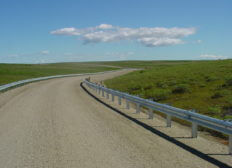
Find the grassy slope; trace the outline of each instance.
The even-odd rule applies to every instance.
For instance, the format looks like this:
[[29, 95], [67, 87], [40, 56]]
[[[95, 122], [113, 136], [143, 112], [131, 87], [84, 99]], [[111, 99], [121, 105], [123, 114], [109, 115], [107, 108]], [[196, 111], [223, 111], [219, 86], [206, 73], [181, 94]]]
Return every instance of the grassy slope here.
[[126, 92], [146, 98], [151, 98], [156, 101], [170, 104], [176, 107], [187, 109], [194, 109], [203, 114], [221, 119], [232, 118], [232, 60], [222, 60], [218, 61], [186, 61], [177, 62], [179, 61], [151, 62], [127, 62], [105, 63], [108, 64], [122, 66], [145, 68], [146, 69], [138, 71], [119, 77], [104, 82], [108, 87]]
[[0, 64], [0, 85], [1, 85], [15, 81], [31, 78], [46, 76], [57, 75], [63, 74], [82, 73], [105, 71], [117, 69], [118, 68], [107, 67], [96, 65], [93, 63], [90, 64], [86, 63], [58, 63], [54, 64]]

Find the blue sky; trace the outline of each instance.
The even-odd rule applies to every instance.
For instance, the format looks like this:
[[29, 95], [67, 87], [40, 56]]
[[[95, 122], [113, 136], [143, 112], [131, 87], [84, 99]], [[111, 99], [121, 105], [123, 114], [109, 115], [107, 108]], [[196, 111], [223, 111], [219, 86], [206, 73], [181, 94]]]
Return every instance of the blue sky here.
[[211, 59], [219, 59], [232, 58], [232, 20], [232, 1], [228, 0], [165, 0], [102, 0], [95, 1], [85, 0], [41, 0], [37, 1], [27, 0], [0, 0], [0, 62], [19, 63], [36, 63], [59, 62], [82, 61], [139, 60], [182, 60]]

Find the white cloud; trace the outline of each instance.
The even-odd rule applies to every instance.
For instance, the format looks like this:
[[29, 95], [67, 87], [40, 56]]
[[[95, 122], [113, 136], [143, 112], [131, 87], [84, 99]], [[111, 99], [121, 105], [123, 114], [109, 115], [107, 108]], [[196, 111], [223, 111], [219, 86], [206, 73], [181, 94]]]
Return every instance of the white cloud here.
[[51, 30], [51, 34], [64, 35], [80, 35], [80, 33], [78, 33], [77, 29], [76, 29], [72, 27], [68, 28], [63, 28], [58, 30], [52, 31]]
[[200, 55], [201, 58], [206, 59], [227, 59], [228, 57], [220, 55], [207, 54], [204, 54]]
[[51, 52], [49, 50], [45, 50], [40, 52], [42, 55], [47, 55]]
[[120, 27], [107, 24], [101, 24], [98, 26], [94, 27], [90, 27], [82, 29], [72, 28], [74, 27], [68, 28], [64, 28], [52, 31], [51, 34], [59, 35], [63, 35], [80, 36], [83, 41], [85, 44], [89, 43], [110, 42], [114, 42], [124, 40], [136, 41], [148, 47], [164, 46], [171, 45], [181, 44], [185, 42], [181, 39], [183, 38], [193, 34], [195, 34], [196, 30], [195, 28], [176, 28], [178, 27], [170, 28], [159, 27], [147, 28], [149, 27], [134, 28]]
[[171, 45], [182, 44], [183, 42], [183, 41], [179, 39], [163, 38], [158, 38], [147, 37], [143, 38], [138, 40], [138, 41], [145, 45], [149, 47], [158, 46], [164, 46]]
[[112, 29], [114, 27], [112, 25], [108, 24], [99, 24], [101, 25], [97, 26], [97, 28], [102, 29]]

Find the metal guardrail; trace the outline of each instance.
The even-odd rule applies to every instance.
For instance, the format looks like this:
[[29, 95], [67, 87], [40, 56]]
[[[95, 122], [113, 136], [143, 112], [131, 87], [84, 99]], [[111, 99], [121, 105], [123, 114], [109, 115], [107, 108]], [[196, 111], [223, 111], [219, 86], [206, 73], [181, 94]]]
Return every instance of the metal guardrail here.
[[78, 76], [89, 75], [94, 75], [108, 73], [117, 71], [119, 70], [115, 70], [111, 71], [99, 72], [93, 73], [89, 73], [79, 74], [75, 74], [59, 75], [52, 76], [42, 77], [29, 79], [18, 81], [3, 85], [0, 86], [0, 92], [6, 90], [10, 88], [16, 87], [24, 84], [40, 81], [45, 80], [57, 78], [72, 77]]
[[172, 117], [176, 117], [178, 118], [192, 123], [192, 137], [195, 138], [197, 137], [198, 125], [209, 128], [216, 131], [224, 133], [228, 135], [229, 135], [229, 154], [232, 154], [232, 122], [221, 120], [200, 114], [199, 114], [195, 112], [182, 109], [173, 107], [169, 105], [159, 103], [149, 100], [145, 99], [122, 92], [107, 88], [97, 84], [91, 82], [84, 79], [84, 83], [90, 88], [94, 90], [99, 94], [103, 94], [102, 95], [104, 98], [106, 92], [106, 98], [109, 99], [109, 94], [111, 94], [112, 101], [114, 101], [116, 95], [118, 98], [118, 104], [121, 105], [121, 100], [122, 98], [126, 100], [126, 105], [127, 109], [131, 108], [129, 103], [131, 102], [136, 104], [136, 113], [139, 113], [141, 107], [145, 107], [149, 109], [148, 116], [149, 119], [153, 119], [154, 115], [153, 110], [166, 114], [166, 121], [167, 127], [171, 127], [171, 119]]

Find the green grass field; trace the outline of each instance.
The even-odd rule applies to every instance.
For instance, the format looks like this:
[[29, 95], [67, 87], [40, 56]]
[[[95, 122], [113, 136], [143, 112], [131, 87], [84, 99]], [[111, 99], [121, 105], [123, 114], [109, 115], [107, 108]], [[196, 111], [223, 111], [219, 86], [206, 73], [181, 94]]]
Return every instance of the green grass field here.
[[127, 62], [105, 63], [108, 64], [121, 66], [144, 68], [144, 70], [135, 71], [129, 74], [105, 81], [105, 83], [108, 87], [142, 97], [147, 99], [151, 99], [155, 101], [168, 104], [177, 107], [189, 110], [193, 109], [202, 114], [221, 119], [232, 119], [232, 60], [220, 60], [216, 61], [175, 61], [141, 62], [137, 61]]
[[114, 70], [119, 68], [102, 66], [98, 64], [91, 63], [55, 63], [53, 64], [0, 64], [0, 85], [6, 84], [12, 82], [25, 79], [40, 77], [46, 76], [57, 75], [67, 74], [80, 73], [87, 73], [105, 71]]

